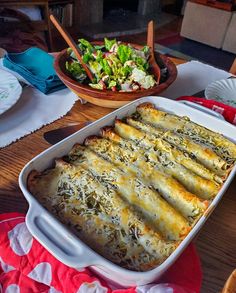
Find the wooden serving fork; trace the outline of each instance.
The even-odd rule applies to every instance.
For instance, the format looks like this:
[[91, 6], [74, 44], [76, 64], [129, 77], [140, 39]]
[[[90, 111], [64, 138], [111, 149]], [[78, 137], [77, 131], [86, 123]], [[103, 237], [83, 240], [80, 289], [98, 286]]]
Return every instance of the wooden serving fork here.
[[154, 27], [154, 22], [153, 20], [148, 23], [147, 34], [147, 45], [150, 49], [150, 55], [149, 62], [150, 66], [152, 69], [156, 79], [156, 80], [159, 85], [161, 74], [160, 68], [156, 62], [154, 52], [154, 32], [155, 34]]

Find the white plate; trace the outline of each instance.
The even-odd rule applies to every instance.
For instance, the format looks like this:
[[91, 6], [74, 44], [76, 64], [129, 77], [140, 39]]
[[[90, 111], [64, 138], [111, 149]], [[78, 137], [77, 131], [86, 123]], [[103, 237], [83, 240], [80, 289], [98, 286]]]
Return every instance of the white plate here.
[[22, 92], [22, 88], [16, 77], [10, 73], [4, 70], [0, 70], [0, 114], [4, 113], [5, 112], [9, 109], [17, 102], [20, 97]]
[[232, 78], [228, 79], [223, 79], [218, 81], [212, 82], [214, 83], [209, 84], [205, 90], [205, 95], [206, 99], [212, 99], [221, 102], [230, 106], [236, 107], [236, 78]]

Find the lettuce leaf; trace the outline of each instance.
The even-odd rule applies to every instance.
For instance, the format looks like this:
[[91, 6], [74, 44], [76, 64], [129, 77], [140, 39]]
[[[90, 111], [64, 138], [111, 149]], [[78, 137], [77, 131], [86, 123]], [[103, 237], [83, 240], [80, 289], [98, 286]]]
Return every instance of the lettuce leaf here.
[[90, 52], [86, 52], [82, 57], [82, 59], [84, 63], [88, 63], [89, 61], [94, 59], [91, 53]]
[[71, 58], [78, 61], [78, 60], [75, 54], [71, 48], [69, 47], [67, 50], [67, 54], [70, 55]]
[[108, 75], [111, 75], [112, 74], [112, 70], [108, 63], [106, 59], [101, 59], [99, 63], [102, 67], [103, 71]]
[[108, 87], [109, 89], [116, 86], [117, 85], [116, 81], [112, 80], [111, 80], [108, 85]]
[[101, 50], [97, 50], [97, 52], [95, 53], [97, 53], [95, 58], [96, 60], [96, 61], [100, 62], [103, 58], [103, 54]]
[[93, 48], [92, 44], [88, 41], [82, 38], [82, 39], [77, 40], [84, 46], [84, 47], [89, 49], [93, 49]]
[[72, 63], [66, 62], [65, 66], [66, 64], [66, 69], [70, 72], [75, 79], [81, 82], [82, 82], [86, 79], [87, 75], [86, 75], [85, 71], [79, 62], [74, 61], [74, 63], [73, 61]]
[[101, 50], [105, 48], [105, 45], [96, 45], [93, 47], [97, 50]]
[[131, 75], [132, 69], [132, 68], [128, 66], [127, 66], [120, 68], [120, 71], [122, 75], [126, 78], [130, 73]]
[[134, 60], [139, 70], [140, 69], [144, 71], [147, 71], [149, 67], [149, 66], [148, 62], [143, 58], [138, 56], [134, 58]]
[[93, 73], [97, 76], [95, 77], [98, 77], [102, 69], [102, 68], [101, 64], [97, 61], [89, 61], [89, 67], [92, 72]]
[[94, 83], [89, 83], [89, 86], [95, 89], [103, 90], [103, 87], [101, 83], [93, 84]]
[[106, 38], [104, 38], [105, 49], [106, 48], [109, 52], [110, 50], [115, 43], [116, 43], [116, 39], [110, 40]]
[[150, 50], [151, 49], [147, 46], [145, 46], [142, 48], [142, 52], [143, 51], [145, 55], [148, 55]]
[[127, 61], [131, 59], [132, 51], [132, 50], [129, 46], [122, 44], [118, 46], [118, 49], [117, 54], [119, 58], [123, 65], [126, 61]]

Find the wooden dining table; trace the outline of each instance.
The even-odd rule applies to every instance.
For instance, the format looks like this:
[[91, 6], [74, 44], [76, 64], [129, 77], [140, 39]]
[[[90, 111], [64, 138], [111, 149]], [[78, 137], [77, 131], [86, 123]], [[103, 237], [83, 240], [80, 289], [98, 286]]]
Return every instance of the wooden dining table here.
[[[207, 221], [194, 241], [201, 261], [203, 273], [202, 293], [217, 293], [221, 291], [227, 279], [231, 273], [236, 267], [236, 178], [235, 178], [219, 204]], [[21, 170], [27, 162], [46, 149], [51, 146], [44, 138], [44, 134], [49, 131], [59, 128], [76, 124], [87, 121], [94, 121], [111, 112], [113, 110], [93, 105], [89, 103], [83, 105], [78, 100], [71, 110], [65, 116], [25, 137], [0, 150], [0, 213], [15, 212], [27, 213], [28, 205], [18, 185], [18, 177]], [[179, 63], [183, 62], [176, 59], [174, 63]]]

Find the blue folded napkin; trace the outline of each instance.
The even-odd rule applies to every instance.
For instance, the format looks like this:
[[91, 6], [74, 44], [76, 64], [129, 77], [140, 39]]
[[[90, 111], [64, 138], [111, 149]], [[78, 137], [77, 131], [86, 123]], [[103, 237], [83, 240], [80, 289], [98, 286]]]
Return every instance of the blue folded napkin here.
[[51, 93], [66, 87], [59, 78], [56, 73], [53, 66], [54, 57], [50, 55], [46, 52], [36, 47], [32, 47], [21, 53], [9, 53], [3, 57], [3, 65], [11, 70], [16, 72], [24, 78], [31, 84], [42, 92], [46, 94]]

